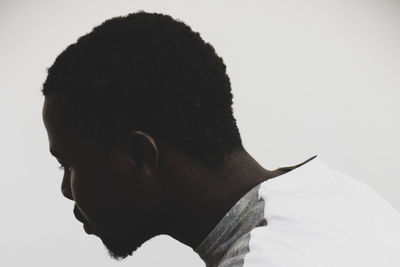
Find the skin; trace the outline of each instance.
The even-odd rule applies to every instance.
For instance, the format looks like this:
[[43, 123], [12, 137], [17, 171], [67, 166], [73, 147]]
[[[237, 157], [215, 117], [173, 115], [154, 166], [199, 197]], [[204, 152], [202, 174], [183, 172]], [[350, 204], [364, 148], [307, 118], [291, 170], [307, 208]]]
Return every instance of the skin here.
[[295, 167], [280, 168], [273, 171], [266, 170], [249, 154], [244, 150], [235, 153], [224, 162], [220, 171], [212, 171], [201, 167], [194, 161], [177, 151], [171, 146], [158, 140], [154, 140], [149, 134], [141, 131], [134, 131], [121, 146], [113, 149], [107, 153], [101, 147], [90, 144], [82, 140], [77, 132], [67, 127], [63, 121], [64, 99], [56, 93], [45, 97], [43, 108], [43, 120], [47, 131], [50, 149], [61, 165], [65, 166], [61, 189], [63, 196], [75, 202], [74, 214], [83, 224], [87, 233], [96, 235], [100, 238], [114, 259], [122, 259], [130, 255], [147, 240], [159, 234], [166, 234], [195, 249], [239, 199], [253, 187], [266, 180], [282, 174]]

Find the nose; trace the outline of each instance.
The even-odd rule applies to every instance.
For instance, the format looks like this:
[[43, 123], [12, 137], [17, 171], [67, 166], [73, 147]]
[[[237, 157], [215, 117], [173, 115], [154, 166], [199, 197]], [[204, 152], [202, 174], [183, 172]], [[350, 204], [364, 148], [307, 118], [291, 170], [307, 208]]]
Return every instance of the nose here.
[[72, 194], [71, 190], [70, 175], [68, 172], [69, 171], [64, 171], [64, 174], [61, 187], [62, 194], [67, 198], [71, 200], [74, 200]]

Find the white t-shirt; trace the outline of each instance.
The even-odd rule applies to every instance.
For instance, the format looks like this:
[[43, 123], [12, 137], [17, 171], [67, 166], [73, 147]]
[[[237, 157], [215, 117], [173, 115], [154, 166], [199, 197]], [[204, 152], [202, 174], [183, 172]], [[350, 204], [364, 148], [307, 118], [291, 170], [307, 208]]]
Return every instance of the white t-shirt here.
[[374, 190], [356, 178], [330, 168], [318, 156], [308, 160], [293, 170], [265, 181], [255, 187], [238, 201], [195, 251], [202, 257], [207, 266], [214, 267], [238, 266], [249, 267], [400, 267], [400, 213]]

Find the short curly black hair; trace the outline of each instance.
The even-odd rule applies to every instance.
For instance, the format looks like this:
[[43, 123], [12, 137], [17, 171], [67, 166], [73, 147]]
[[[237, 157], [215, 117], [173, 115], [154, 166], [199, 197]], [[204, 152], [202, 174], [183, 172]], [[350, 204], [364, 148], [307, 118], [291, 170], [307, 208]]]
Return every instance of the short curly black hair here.
[[91, 32], [82, 36], [74, 43], [68, 46], [56, 59], [52, 66], [48, 68], [48, 74], [42, 89], [43, 95], [58, 94], [68, 99], [68, 117], [88, 140], [96, 140], [103, 145], [115, 146], [125, 139], [132, 130], [140, 130], [150, 134], [156, 142], [166, 142], [173, 147], [203, 165], [210, 168], [218, 167], [226, 156], [239, 149], [243, 149], [241, 138], [233, 115], [231, 86], [224, 62], [216, 53], [213, 46], [203, 40], [198, 32], [194, 32], [188, 25], [165, 14], [144, 12], [143, 10], [126, 15], [112, 18], [93, 28]]

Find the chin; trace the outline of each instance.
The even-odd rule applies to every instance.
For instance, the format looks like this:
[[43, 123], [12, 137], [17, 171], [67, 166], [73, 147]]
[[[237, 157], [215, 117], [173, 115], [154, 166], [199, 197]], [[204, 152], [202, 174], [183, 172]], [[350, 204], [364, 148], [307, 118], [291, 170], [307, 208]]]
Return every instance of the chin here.
[[118, 224], [113, 222], [107, 224], [97, 225], [94, 227], [94, 235], [100, 238], [105, 247], [108, 251], [110, 257], [116, 260], [121, 260], [126, 258], [134, 253], [140, 246], [153, 237], [157, 235], [154, 230], [156, 227], [150, 223], [137, 223], [135, 224], [130, 221], [126, 220], [124, 221], [126, 222]]
[[142, 237], [138, 239], [137, 237], [129, 239], [128, 236], [131, 236], [128, 234], [117, 236], [107, 236], [97, 235], [101, 240], [108, 251], [110, 257], [116, 260], [121, 260], [127, 257], [132, 255], [142, 244], [146, 242], [149, 238]]

